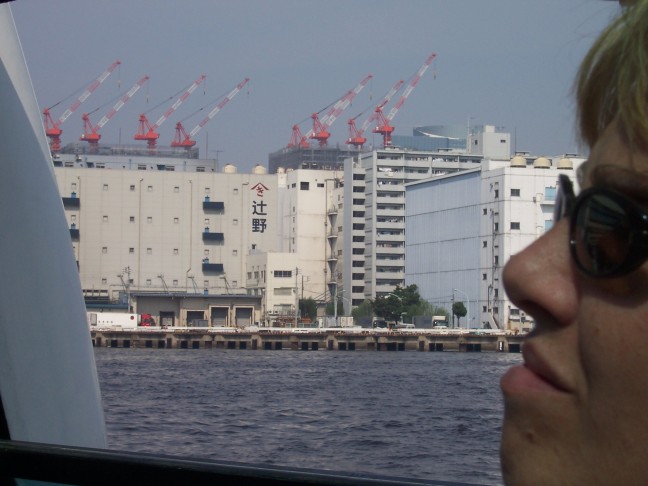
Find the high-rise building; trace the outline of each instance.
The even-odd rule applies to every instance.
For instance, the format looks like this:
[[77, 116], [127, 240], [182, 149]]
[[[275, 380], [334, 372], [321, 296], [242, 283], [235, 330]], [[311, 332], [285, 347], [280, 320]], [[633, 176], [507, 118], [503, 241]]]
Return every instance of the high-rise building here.
[[478, 167], [482, 160], [483, 156], [452, 152], [430, 152], [388, 148], [359, 153], [345, 162], [344, 187], [343, 239], [341, 249], [344, 259], [340, 286], [349, 300], [344, 307], [360, 305], [365, 299], [371, 299], [389, 294], [398, 286], [405, 286], [405, 184], [436, 176]]

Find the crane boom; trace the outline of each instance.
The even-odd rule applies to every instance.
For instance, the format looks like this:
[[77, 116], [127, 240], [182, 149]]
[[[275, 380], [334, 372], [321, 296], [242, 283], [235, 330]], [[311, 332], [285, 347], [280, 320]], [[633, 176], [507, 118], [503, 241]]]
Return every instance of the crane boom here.
[[206, 77], [206, 75], [202, 75], [170, 106], [164, 113], [155, 123], [152, 128], [155, 130], [161, 126], [166, 120], [197, 88]]
[[249, 81], [249, 78], [245, 78], [225, 96], [225, 98], [218, 103], [200, 123], [187, 134], [181, 122], [176, 123], [176, 135], [173, 142], [171, 144], [172, 147], [184, 147], [188, 149], [192, 147], [196, 144], [196, 141], [192, 139], [213, 117], [221, 111], [223, 107], [229, 103], [241, 90]]
[[103, 116], [94, 128], [89, 118], [89, 114], [87, 113], [82, 116], [84, 123], [84, 133], [81, 135], [80, 140], [89, 142], [91, 146], [96, 147], [101, 137], [101, 136], [98, 132], [134, 95], [149, 78], [146, 74], [118, 100], [107, 114]]
[[432, 53], [426, 60], [423, 64], [419, 69], [414, 77], [408, 86], [404, 91], [399, 100], [392, 108], [387, 116], [387, 120], [391, 121], [402, 106], [411, 93], [418, 83], [425, 72], [429, 67], [432, 62], [436, 57], [436, 53]]
[[329, 111], [319, 120], [319, 113], [314, 113], [311, 117], [313, 120], [313, 127], [306, 135], [307, 138], [318, 140], [320, 147], [326, 146], [330, 134], [328, 129], [342, 112], [347, 108], [358, 93], [359, 93], [373, 77], [370, 73], [352, 90], [349, 91], [337, 101], [333, 105]]
[[378, 116], [377, 111], [386, 105], [404, 84], [404, 80], [399, 80], [388, 92], [380, 103], [376, 107], [374, 113], [368, 118], [364, 122], [360, 129], [356, 129], [355, 120], [365, 112], [362, 112], [348, 121], [349, 129], [349, 137], [346, 143], [350, 145], [354, 145], [358, 148], [362, 147], [367, 140], [362, 136], [369, 126]]
[[387, 146], [391, 145], [391, 134], [394, 130], [394, 128], [390, 123], [418, 83], [425, 72], [436, 57], [436, 53], [431, 53], [412, 79], [399, 100], [390, 111], [387, 116], [383, 115], [382, 106], [377, 107], [375, 112], [379, 121], [377, 126], [372, 132], [381, 134], [383, 137], [383, 145]]
[[50, 140], [50, 151], [57, 152], [61, 149], [60, 138], [62, 131], [59, 126], [66, 121], [69, 117], [110, 75], [121, 63], [119, 60], [115, 60], [96, 80], [94, 80], [69, 108], [62, 114], [55, 123], [51, 116], [50, 110], [53, 106], [44, 109], [43, 114], [46, 134]]
[[362, 90], [373, 77], [370, 73], [352, 90], [343, 96], [321, 120], [322, 124], [327, 127], [330, 127], [341, 113], [350, 105], [353, 100]]
[[196, 135], [204, 125], [216, 115], [229, 101], [236, 96], [245, 85], [249, 82], [249, 78], [245, 78], [242, 82], [237, 85], [206, 117], [195, 127], [193, 128], [189, 134], [191, 138]]
[[139, 125], [138, 130], [134, 137], [135, 140], [146, 140], [149, 149], [155, 149], [159, 133], [155, 131], [195, 90], [206, 77], [207, 76], [203, 74], [175, 101], [153, 125], [150, 124], [145, 114], [141, 114], [139, 118]]

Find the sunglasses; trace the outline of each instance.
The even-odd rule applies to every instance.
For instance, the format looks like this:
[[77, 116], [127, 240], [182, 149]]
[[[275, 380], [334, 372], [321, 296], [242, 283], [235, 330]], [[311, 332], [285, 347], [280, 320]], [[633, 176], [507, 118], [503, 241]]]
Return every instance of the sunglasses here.
[[648, 212], [641, 209], [622, 194], [606, 188], [594, 187], [581, 192], [576, 198], [571, 180], [565, 174], [559, 174], [559, 186], [554, 209], [554, 224], [564, 217], [570, 218], [570, 251], [575, 264], [584, 274], [595, 278], [616, 277], [628, 274], [637, 268], [648, 259]]

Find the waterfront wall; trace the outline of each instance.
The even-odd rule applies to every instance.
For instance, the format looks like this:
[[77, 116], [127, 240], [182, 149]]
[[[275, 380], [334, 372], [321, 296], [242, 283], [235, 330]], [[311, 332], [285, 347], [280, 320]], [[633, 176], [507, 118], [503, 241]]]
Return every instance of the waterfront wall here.
[[520, 352], [525, 335], [512, 333], [444, 332], [426, 330], [384, 331], [365, 330], [359, 331], [323, 330], [271, 330], [261, 329], [250, 331], [234, 328], [226, 330], [177, 328], [173, 329], [96, 329], [91, 331], [93, 346], [100, 347], [178, 349], [231, 349], [254, 350], [292, 350], [313, 351], [324, 350], [347, 351], [435, 351], [486, 352]]

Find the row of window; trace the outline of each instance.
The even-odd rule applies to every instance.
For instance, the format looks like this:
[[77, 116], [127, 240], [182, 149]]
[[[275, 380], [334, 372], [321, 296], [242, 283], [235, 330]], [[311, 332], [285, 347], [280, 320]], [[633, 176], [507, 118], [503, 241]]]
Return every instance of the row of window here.
[[[208, 262], [210, 254], [210, 249], [204, 249], [203, 255], [205, 260]], [[109, 254], [109, 247], [105, 246], [101, 248], [101, 254]], [[152, 247], [147, 247], [145, 251], [149, 256], [155, 253]], [[179, 255], [179, 248], [173, 248], [171, 252], [172, 255]], [[135, 254], [135, 247], [128, 247], [128, 254]], [[232, 252], [232, 256], [238, 256], [238, 250], [233, 248]]]

